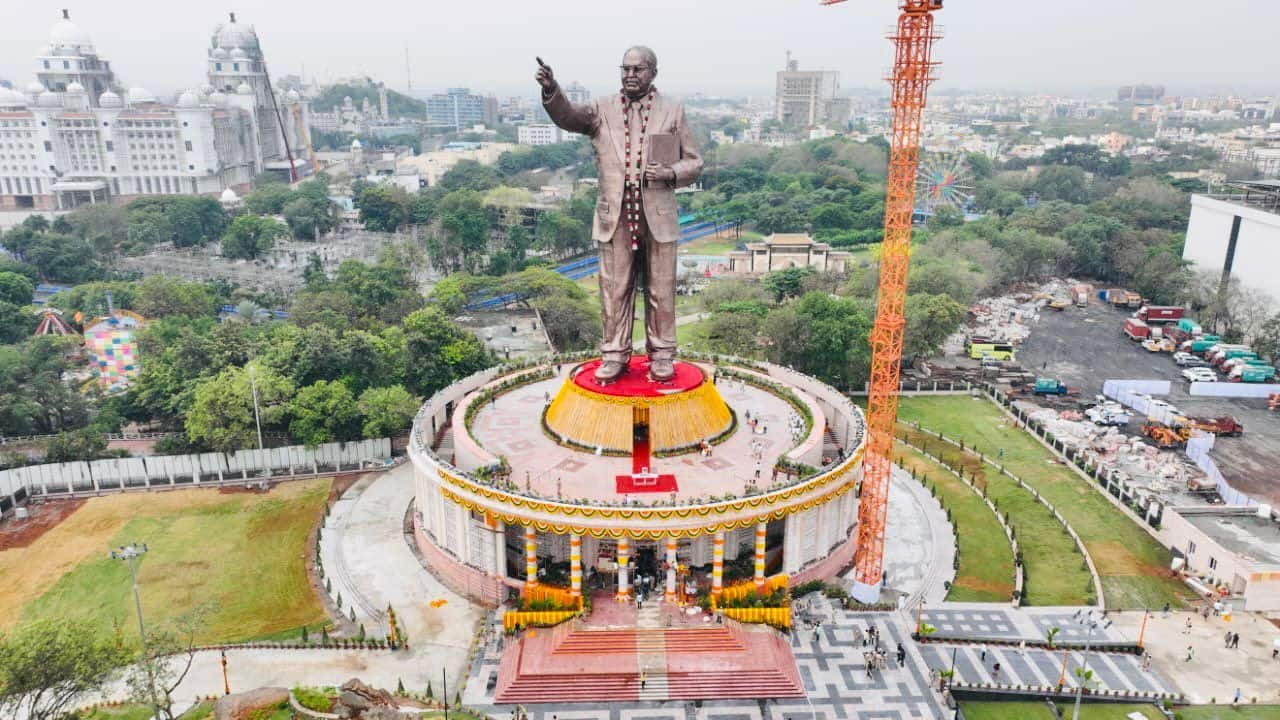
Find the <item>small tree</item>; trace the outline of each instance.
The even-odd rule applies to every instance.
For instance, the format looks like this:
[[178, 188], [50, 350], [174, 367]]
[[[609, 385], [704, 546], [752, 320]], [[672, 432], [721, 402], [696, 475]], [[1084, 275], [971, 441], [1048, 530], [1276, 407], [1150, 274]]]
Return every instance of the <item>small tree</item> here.
[[117, 644], [113, 638], [98, 635], [92, 626], [84, 622], [63, 620], [42, 620], [26, 626], [0, 639], [0, 715], [7, 717], [25, 716], [31, 720], [54, 720], [65, 715], [81, 695], [98, 690], [113, 678], [119, 665], [127, 660], [129, 652]]
[[1046, 639], [1050, 648], [1055, 648], [1055, 638], [1060, 632], [1062, 628], [1055, 626], [1048, 629], [1046, 633]]
[[306, 645], [309, 641], [308, 636], [308, 629], [306, 625], [303, 625], [301, 629], [301, 643]]
[[166, 623], [160, 624], [147, 633], [147, 654], [131, 667], [126, 677], [133, 701], [143, 704], [151, 702], [153, 689], [160, 708], [161, 720], [174, 720], [174, 692], [190, 671], [196, 651], [195, 636], [214, 607], [206, 602]]

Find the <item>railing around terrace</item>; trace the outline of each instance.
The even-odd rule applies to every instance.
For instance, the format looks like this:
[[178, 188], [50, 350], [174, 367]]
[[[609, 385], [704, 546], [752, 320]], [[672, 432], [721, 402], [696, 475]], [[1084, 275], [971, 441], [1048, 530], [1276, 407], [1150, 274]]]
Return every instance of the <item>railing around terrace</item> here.
[[[486, 468], [474, 473], [464, 471], [435, 453], [426, 420], [447, 407], [457, 408], [461, 399], [500, 377], [538, 366], [579, 362], [595, 357], [594, 350], [575, 353], [565, 353], [496, 366], [459, 380], [440, 390], [423, 404], [415, 418], [409, 452], [423, 454], [448, 474], [520, 501], [536, 501], [546, 506], [563, 508], [566, 512], [585, 506], [628, 508], [674, 506], [680, 501], [658, 500], [646, 503], [630, 497], [625, 501], [575, 500], [547, 496], [529, 488], [523, 488], [495, 473], [499, 467]], [[860, 457], [865, 435], [865, 421], [861, 410], [841, 392], [817, 379], [778, 365], [730, 356], [685, 352], [682, 357], [695, 361], [712, 362], [757, 371], [776, 379], [780, 376], [790, 381], [813, 385], [821, 391], [822, 399], [852, 422], [852, 433], [841, 454], [813, 472], [774, 483], [761, 489], [721, 498], [699, 498], [685, 501], [698, 508], [721, 509], [744, 499], [765, 497], [807, 485], [817, 487], [849, 471]]]

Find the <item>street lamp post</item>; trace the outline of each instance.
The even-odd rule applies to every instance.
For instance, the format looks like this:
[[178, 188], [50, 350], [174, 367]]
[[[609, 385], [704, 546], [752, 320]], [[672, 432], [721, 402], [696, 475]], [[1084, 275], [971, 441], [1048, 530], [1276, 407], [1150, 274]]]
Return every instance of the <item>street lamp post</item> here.
[[[141, 641], [143, 662], [147, 662], [148, 654], [144, 622], [136, 571], [136, 560], [148, 551], [147, 545], [134, 542], [128, 545], [122, 546], [110, 553], [112, 559], [125, 561], [129, 568], [131, 577]], [[160, 707], [157, 698], [152, 668], [148, 665], [145, 670], [147, 674], [148, 684], [154, 712], [156, 718], [161, 718]]]
[[[1088, 669], [1089, 654], [1091, 649], [1092, 632], [1102, 624], [1102, 619], [1095, 617], [1091, 609], [1084, 614], [1082, 622], [1087, 628], [1086, 639], [1082, 665], [1079, 671], [1079, 678], [1073, 712], [1071, 720], [1079, 720], [1079, 714], [1084, 686]], [[1080, 612], [1077, 611], [1077, 618]]]
[[248, 364], [248, 372], [251, 384], [251, 390], [254, 406], [254, 415], [259, 449], [263, 450], [263, 440], [260, 419], [258, 395], [256, 389], [256, 379], [253, 364]]

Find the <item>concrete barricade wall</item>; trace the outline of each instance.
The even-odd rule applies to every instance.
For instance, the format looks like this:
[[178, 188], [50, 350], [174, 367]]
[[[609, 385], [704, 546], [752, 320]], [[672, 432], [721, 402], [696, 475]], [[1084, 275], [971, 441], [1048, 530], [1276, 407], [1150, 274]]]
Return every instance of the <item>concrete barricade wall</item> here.
[[133, 457], [35, 465], [0, 471], [0, 498], [13, 498], [23, 492], [34, 497], [66, 495], [71, 493], [120, 491], [128, 489], [258, 477], [265, 472], [274, 477], [357, 468], [367, 462], [386, 462], [391, 456], [391, 441], [388, 437], [342, 443], [331, 443], [312, 448], [293, 446], [263, 450], [243, 450], [237, 453], [207, 453], [187, 455]]

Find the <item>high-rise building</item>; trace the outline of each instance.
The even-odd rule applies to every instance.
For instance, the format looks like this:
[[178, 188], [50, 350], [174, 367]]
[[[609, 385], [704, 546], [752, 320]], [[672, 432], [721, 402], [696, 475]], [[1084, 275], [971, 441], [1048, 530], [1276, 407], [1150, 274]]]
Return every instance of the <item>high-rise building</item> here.
[[472, 93], [468, 88], [450, 88], [443, 94], [434, 94], [427, 98], [427, 119], [430, 124], [442, 127], [450, 127], [456, 129], [469, 128], [476, 125], [492, 126], [496, 124], [498, 109], [497, 97], [491, 96], [484, 96]]
[[162, 103], [143, 87], [124, 88], [86, 34], [64, 12], [37, 58], [37, 78], [23, 91], [0, 89], [0, 209], [68, 209], [89, 203], [123, 201], [149, 194], [220, 194], [228, 188], [242, 194], [251, 189], [253, 177], [264, 170], [289, 169], [282, 158], [284, 144], [274, 110], [278, 106], [299, 171], [309, 167], [299, 121], [306, 123], [307, 107], [295, 91], [270, 96], [255, 32], [233, 22], [217, 28], [209, 55], [209, 84], [181, 93], [174, 104]]
[[785, 70], [777, 72], [775, 118], [786, 127], [798, 128], [827, 125], [843, 128], [849, 119], [851, 106], [848, 98], [838, 96], [840, 74], [836, 71], [801, 71], [788, 50]]

